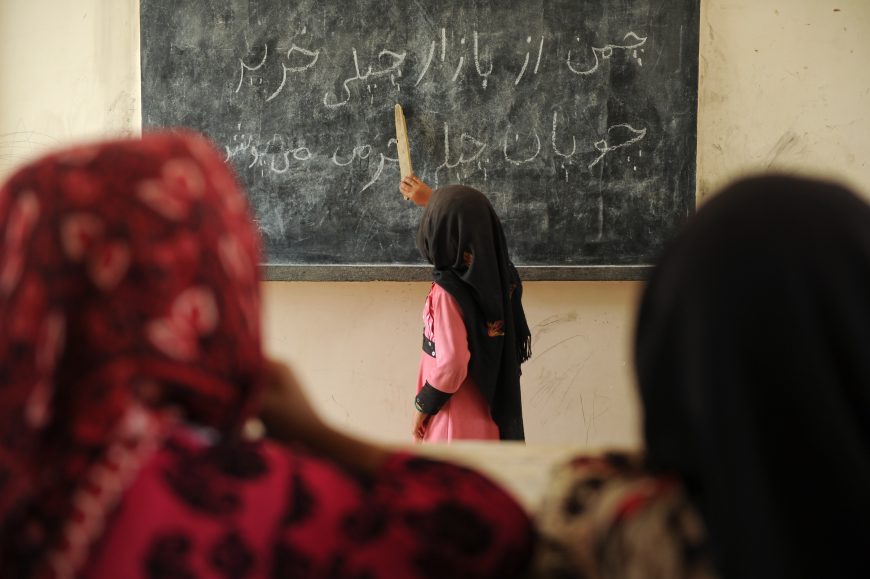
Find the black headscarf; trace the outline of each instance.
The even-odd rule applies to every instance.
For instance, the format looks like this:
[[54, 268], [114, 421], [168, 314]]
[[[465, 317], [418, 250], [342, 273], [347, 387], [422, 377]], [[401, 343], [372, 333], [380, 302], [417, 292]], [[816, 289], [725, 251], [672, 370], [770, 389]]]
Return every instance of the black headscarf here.
[[522, 306], [522, 285], [516, 270], [510, 260], [500, 220], [484, 194], [469, 187], [454, 185], [438, 189], [433, 193], [422, 218], [417, 237], [417, 245], [423, 257], [432, 264], [434, 281], [454, 297], [462, 311], [467, 332], [470, 352], [469, 373], [488, 403], [493, 419], [499, 427], [501, 439], [524, 440], [520, 386], [520, 365], [530, 357], [530, 333]]
[[637, 327], [636, 362], [645, 418], [644, 430], [650, 467], [681, 474], [707, 525], [720, 574], [728, 578], [870, 577], [870, 207], [846, 189], [829, 184], [780, 176], [741, 181], [707, 203], [668, 249], [646, 288]]

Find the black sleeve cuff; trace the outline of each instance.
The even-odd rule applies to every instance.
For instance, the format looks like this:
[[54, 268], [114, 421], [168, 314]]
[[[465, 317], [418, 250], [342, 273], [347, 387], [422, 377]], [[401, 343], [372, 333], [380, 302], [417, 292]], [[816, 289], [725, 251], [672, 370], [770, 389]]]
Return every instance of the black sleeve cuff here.
[[452, 394], [445, 393], [435, 388], [427, 382], [417, 395], [415, 399], [415, 406], [417, 410], [425, 414], [433, 415], [437, 413], [450, 398]]

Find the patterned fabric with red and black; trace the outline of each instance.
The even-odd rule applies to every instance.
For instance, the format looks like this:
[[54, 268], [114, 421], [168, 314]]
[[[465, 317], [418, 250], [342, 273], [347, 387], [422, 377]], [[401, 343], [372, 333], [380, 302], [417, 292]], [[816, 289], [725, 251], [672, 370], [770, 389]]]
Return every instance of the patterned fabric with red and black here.
[[168, 133], [69, 149], [44, 158], [19, 170], [0, 190], [0, 567], [3, 577], [267, 577], [508, 576], [520, 572], [529, 553], [529, 520], [509, 497], [479, 475], [460, 468], [401, 455], [394, 456], [375, 477], [365, 480], [302, 451], [268, 443], [241, 442], [234, 434], [255, 410], [263, 372], [258, 281], [259, 241], [246, 200], [220, 155], [202, 137], [184, 133]]

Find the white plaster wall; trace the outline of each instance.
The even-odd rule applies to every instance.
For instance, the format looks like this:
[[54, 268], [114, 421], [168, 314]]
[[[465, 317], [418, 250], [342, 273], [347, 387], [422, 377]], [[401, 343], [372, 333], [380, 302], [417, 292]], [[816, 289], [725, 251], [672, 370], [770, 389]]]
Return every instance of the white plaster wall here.
[[749, 171], [775, 170], [831, 176], [870, 193], [870, 48], [870, 3], [866, 0], [706, 0], [702, 1], [699, 110], [698, 196], [704, 198], [730, 180]]
[[0, 177], [20, 162], [46, 149], [84, 138], [102, 135], [124, 135], [138, 132], [140, 125], [138, 2], [127, 0], [0, 0], [0, 144]]
[[[866, 0], [702, 0], [698, 172], [701, 199], [729, 180], [748, 171], [773, 169], [834, 175], [870, 192], [870, 141], [870, 40], [862, 33], [870, 28], [870, 3]], [[139, 130], [138, 7], [136, 0], [0, 0], [0, 176], [34, 153], [57, 144], [92, 135], [134, 133]], [[419, 314], [427, 283], [276, 283], [264, 283], [264, 318], [269, 350], [294, 362], [316, 405], [332, 420], [375, 438], [391, 441], [406, 441], [421, 330]], [[527, 284], [525, 304], [534, 335], [535, 357], [526, 365], [523, 379], [528, 439], [535, 442], [569, 442], [592, 445], [637, 445], [639, 421], [632, 380], [630, 349], [636, 301], [641, 289], [638, 283], [540, 282]]]
[[[358, 432], [387, 441], [408, 441], [422, 334], [421, 310], [429, 283], [270, 283], [264, 284], [266, 331], [272, 351], [290, 359], [301, 373], [317, 406], [334, 420]], [[631, 445], [638, 443], [636, 404], [631, 379], [629, 335], [638, 283], [539, 282], [526, 284], [524, 302], [533, 337], [534, 357], [524, 366], [523, 387], [527, 437], [530, 441], [554, 443], [571, 441], [598, 446], [606, 444]]]

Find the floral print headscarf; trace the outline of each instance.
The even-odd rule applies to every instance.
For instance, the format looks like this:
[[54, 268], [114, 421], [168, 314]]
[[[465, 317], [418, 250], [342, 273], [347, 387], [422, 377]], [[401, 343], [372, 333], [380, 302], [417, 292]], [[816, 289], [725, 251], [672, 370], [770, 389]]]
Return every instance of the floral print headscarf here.
[[262, 369], [257, 272], [259, 245], [246, 200], [221, 157], [202, 137], [184, 133], [164, 133], [136, 139], [79, 147], [50, 155], [19, 170], [0, 190], [0, 570], [11, 561], [40, 575], [36, 561], [74, 563], [83, 558], [136, 469], [159, 444], [173, 423], [182, 421], [232, 433], [253, 409]]

